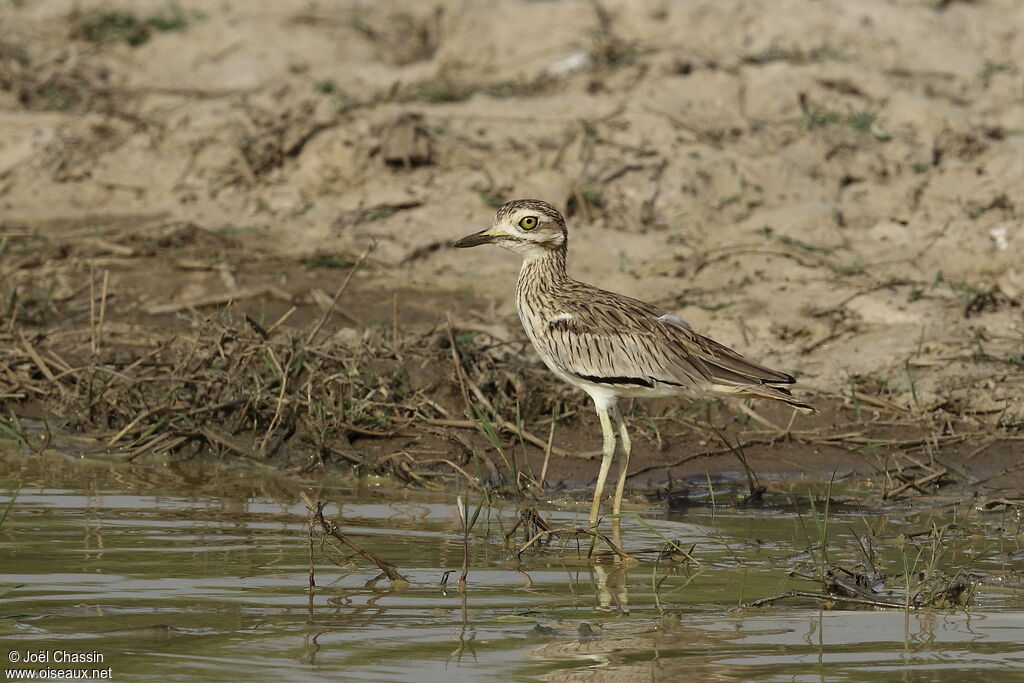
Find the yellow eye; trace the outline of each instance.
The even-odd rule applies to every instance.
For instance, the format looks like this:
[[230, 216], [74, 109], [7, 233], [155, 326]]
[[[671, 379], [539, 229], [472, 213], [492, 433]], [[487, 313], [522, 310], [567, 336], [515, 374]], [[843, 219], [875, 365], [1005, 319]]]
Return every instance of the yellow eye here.
[[526, 216], [519, 221], [519, 226], [525, 230], [530, 230], [536, 227], [538, 222], [536, 217], [532, 216]]

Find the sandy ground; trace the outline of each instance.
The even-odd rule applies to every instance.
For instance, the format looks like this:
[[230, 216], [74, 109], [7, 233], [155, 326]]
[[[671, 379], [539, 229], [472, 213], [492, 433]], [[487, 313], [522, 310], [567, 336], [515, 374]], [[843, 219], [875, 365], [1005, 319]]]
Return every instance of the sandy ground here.
[[[1014, 0], [697, 1], [307, 2], [182, 3], [49, 0], [0, 5], [0, 238], [6, 246], [32, 239], [74, 235], [80, 266], [50, 281], [56, 299], [71, 300], [97, 267], [108, 271], [112, 319], [146, 320], [228, 292], [255, 293], [283, 312], [289, 299], [321, 304], [356, 256], [376, 245], [343, 299], [351, 324], [437, 324], [447, 318], [501, 325], [521, 336], [512, 303], [516, 258], [498, 249], [450, 250], [450, 241], [487, 224], [501, 200], [537, 196], [565, 210], [570, 219], [570, 271], [581, 279], [658, 303], [699, 330], [767, 364], [795, 373], [804, 396], [891, 415], [911, 415], [1012, 436], [1024, 426], [1024, 251], [1020, 199], [1024, 178], [1024, 5]], [[130, 13], [142, 38], [128, 40], [109, 29], [111, 8]], [[123, 235], [174, 235], [160, 252], [143, 251]], [[14, 285], [63, 254], [3, 274]]]

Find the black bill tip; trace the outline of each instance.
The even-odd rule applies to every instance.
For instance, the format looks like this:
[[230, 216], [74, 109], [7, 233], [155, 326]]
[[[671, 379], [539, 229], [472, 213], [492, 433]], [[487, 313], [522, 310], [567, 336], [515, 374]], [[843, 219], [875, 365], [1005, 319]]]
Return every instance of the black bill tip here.
[[496, 240], [496, 236], [492, 234], [488, 234], [489, 228], [467, 236], [454, 243], [454, 248], [468, 248], [491, 243]]

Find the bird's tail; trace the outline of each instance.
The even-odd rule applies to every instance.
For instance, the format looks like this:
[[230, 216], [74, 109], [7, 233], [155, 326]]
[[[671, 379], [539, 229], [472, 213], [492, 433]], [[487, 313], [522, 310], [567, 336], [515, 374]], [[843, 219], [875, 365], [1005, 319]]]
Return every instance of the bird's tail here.
[[733, 386], [719, 384], [714, 387], [714, 393], [720, 395], [747, 398], [759, 398], [775, 400], [783, 402], [802, 412], [809, 413], [819, 412], [811, 405], [794, 397], [788, 387], [765, 383], [766, 384]]

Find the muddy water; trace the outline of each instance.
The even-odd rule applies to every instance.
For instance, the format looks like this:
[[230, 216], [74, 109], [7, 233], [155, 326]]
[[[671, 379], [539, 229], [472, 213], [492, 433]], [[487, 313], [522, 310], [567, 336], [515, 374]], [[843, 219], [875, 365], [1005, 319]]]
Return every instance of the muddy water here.
[[[668, 536], [694, 552], [704, 565], [699, 571], [648, 560], [630, 568], [579, 561], [574, 543], [552, 546], [517, 563], [500, 541], [518, 512], [514, 502], [483, 510], [471, 538], [469, 588], [465, 594], [439, 585], [443, 573], [461, 565], [462, 539], [454, 501], [410, 491], [317, 482], [328, 511], [353, 538], [400, 567], [409, 585], [392, 587], [364, 562], [315, 547], [317, 590], [309, 602], [309, 548], [305, 513], [293, 481], [205, 468], [139, 471], [38, 456], [28, 459], [0, 457], [0, 502], [22, 487], [0, 532], [0, 587], [19, 586], [0, 599], [0, 641], [4, 666], [13, 671], [9, 654], [50, 653], [51, 662], [28, 664], [28, 668], [71, 668], [52, 661], [58, 651], [99, 653], [116, 680], [438, 680], [518, 679], [613, 680], [629, 677], [688, 680], [701, 676], [730, 680], [956, 680], [983, 676], [989, 680], [1018, 680], [1024, 668], [1024, 596], [1002, 585], [980, 585], [969, 610], [824, 610], [808, 599], [738, 610], [739, 603], [793, 589], [816, 590], [814, 583], [788, 575], [814, 555], [816, 527], [805, 493], [813, 487], [777, 482], [773, 489], [790, 491], [755, 509], [731, 506], [723, 483], [712, 506], [706, 491], [696, 488], [690, 505], [671, 513], [653, 503], [642, 518], [623, 520], [625, 543], [630, 551], [663, 547]], [[949, 505], [924, 511], [866, 510], [847, 504], [830, 511], [829, 549], [835, 555], [850, 554], [854, 535], [873, 530], [880, 564], [901, 555], [920, 559], [920, 548], [883, 541], [951, 520]], [[963, 531], [934, 562], [964, 566], [992, 580], [1021, 565], [1020, 537], [1009, 516], [955, 513]], [[583, 507], [547, 504], [540, 511], [554, 525], [579, 523]]]

